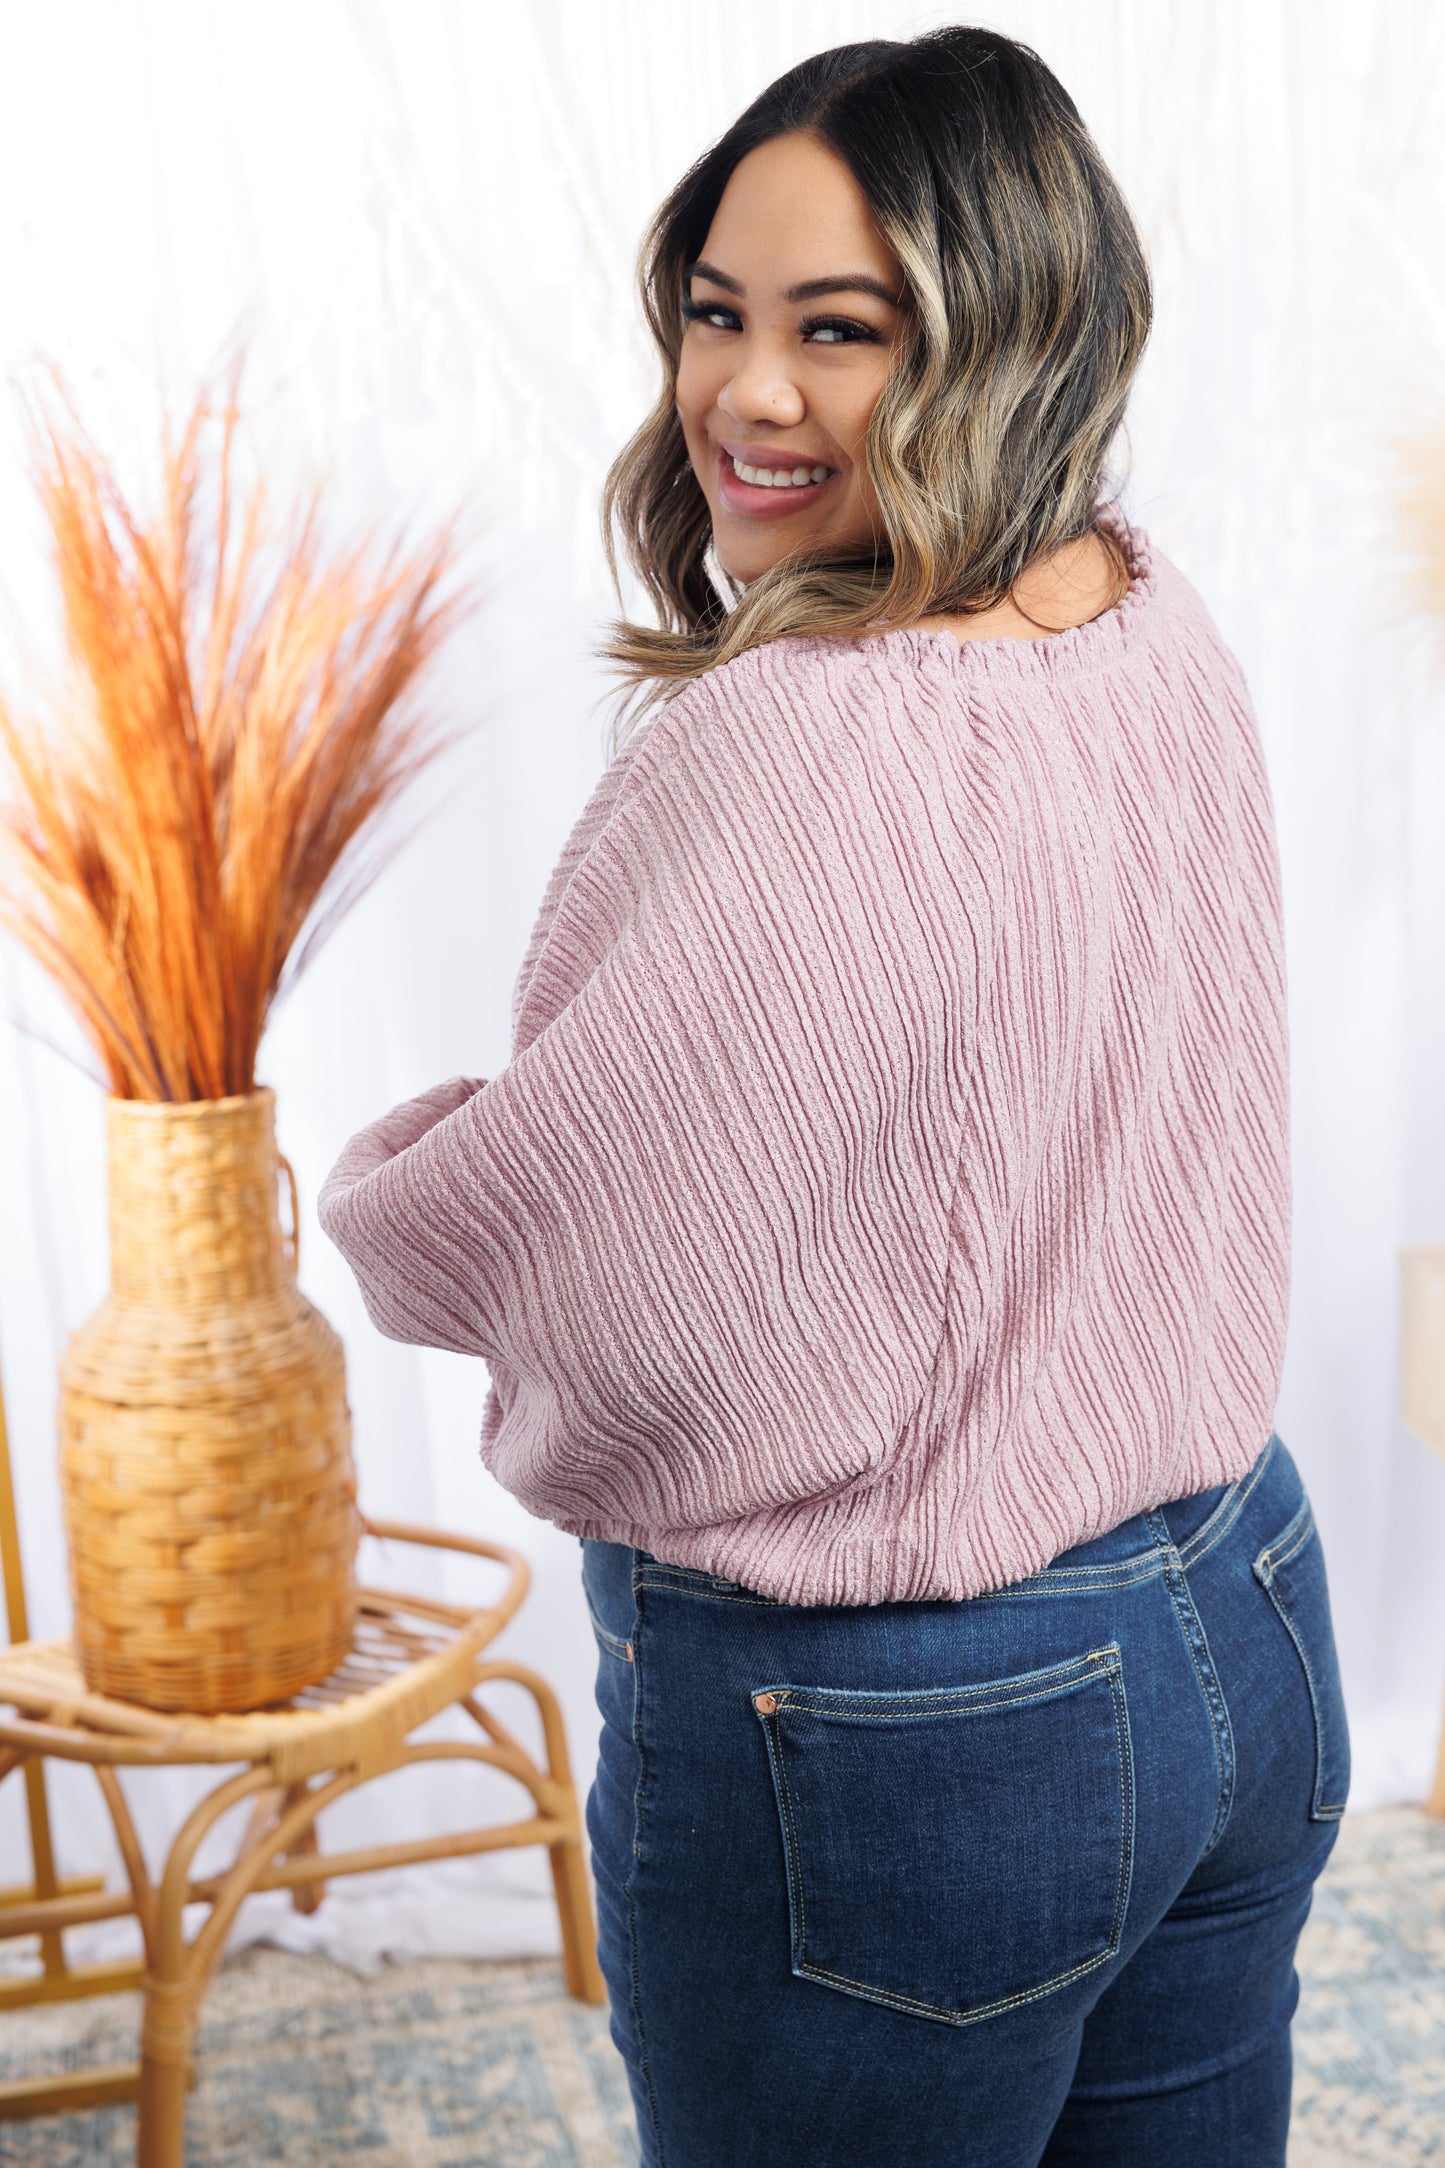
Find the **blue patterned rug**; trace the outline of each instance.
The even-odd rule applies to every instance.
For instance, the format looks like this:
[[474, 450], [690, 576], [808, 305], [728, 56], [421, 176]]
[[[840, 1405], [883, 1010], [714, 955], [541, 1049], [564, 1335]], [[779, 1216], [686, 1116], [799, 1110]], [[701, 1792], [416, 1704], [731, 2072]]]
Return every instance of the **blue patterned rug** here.
[[[187, 2168], [328, 2168], [351, 2159], [371, 2168], [635, 2168], [637, 2153], [625, 2076], [608, 2034], [606, 2014], [566, 1998], [557, 1965], [539, 1960], [481, 1963], [436, 1960], [391, 1966], [364, 1980], [324, 1959], [250, 1947], [225, 1964], [209, 1996], [198, 2042], [200, 2077], [188, 2107]], [[1408, 2168], [1445, 2158], [1445, 1825], [1400, 1807], [1347, 1818], [1301, 1946], [1302, 2000], [1295, 2026], [1297, 2088], [1289, 2168]], [[135, 1996], [0, 2018], [0, 2076], [126, 2058], [134, 2052]], [[134, 2114], [120, 2108], [0, 2126], [0, 2160], [28, 2168], [131, 2168]]]
[[1321, 1878], [1300, 1948], [1301, 2000], [1294, 2026], [1295, 2083], [1289, 2168], [1405, 2168], [1445, 2159], [1445, 1822], [1427, 1819], [1418, 1808], [1398, 1807], [1345, 1817], [1329, 1866]]

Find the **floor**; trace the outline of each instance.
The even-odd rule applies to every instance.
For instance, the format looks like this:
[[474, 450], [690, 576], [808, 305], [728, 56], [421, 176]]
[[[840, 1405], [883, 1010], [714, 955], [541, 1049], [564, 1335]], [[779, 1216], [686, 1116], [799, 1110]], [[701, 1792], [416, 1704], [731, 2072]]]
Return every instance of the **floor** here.
[[[209, 1997], [199, 2043], [199, 2080], [188, 2107], [188, 2168], [322, 2168], [353, 2159], [368, 2168], [635, 2168], [637, 2151], [625, 2078], [602, 2011], [577, 2005], [563, 1994], [558, 1966], [540, 1959], [485, 1963], [432, 1960], [390, 1967], [365, 1980], [323, 1958], [252, 1946], [225, 1963]], [[1295, 2025], [1296, 2077], [1290, 2168], [1408, 2168], [1445, 2158], [1445, 1826], [1408, 1807], [1347, 1817], [1301, 1946], [1302, 1999]], [[132, 2054], [136, 1997], [11, 2015], [0, 2021], [0, 2075]], [[134, 2143], [133, 2111], [121, 2108], [0, 2126], [0, 2161], [34, 2168], [130, 2168]]]

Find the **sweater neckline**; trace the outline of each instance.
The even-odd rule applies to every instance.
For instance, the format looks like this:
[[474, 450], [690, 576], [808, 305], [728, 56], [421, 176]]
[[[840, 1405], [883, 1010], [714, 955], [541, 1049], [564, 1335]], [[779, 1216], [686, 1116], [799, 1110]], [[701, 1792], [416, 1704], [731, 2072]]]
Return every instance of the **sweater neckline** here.
[[1155, 555], [1146, 532], [1130, 524], [1116, 504], [1101, 506], [1097, 520], [1120, 542], [1130, 574], [1130, 588], [1117, 604], [1078, 626], [1030, 640], [1018, 640], [1002, 635], [961, 641], [950, 631], [905, 627], [859, 636], [856, 645], [896, 651], [921, 663], [929, 653], [940, 655], [948, 668], [991, 680], [1045, 679], [1090, 670], [1122, 653], [1138, 629], [1140, 620], [1157, 599], [1158, 579]]

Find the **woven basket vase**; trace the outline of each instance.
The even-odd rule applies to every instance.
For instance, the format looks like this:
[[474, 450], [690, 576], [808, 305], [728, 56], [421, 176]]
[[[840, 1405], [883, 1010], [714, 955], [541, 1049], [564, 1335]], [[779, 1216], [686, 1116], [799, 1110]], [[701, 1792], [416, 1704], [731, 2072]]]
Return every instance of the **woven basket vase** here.
[[278, 1175], [295, 1182], [274, 1141], [274, 1093], [264, 1086], [244, 1095], [188, 1103], [106, 1102], [112, 1291], [66, 1347], [60, 1370], [60, 1459], [78, 1654], [88, 1687], [151, 1708], [211, 1713], [261, 1708], [327, 1676], [350, 1646], [355, 1610], [353, 1567], [359, 1532], [341, 1341], [296, 1287], [295, 1240], [284, 1242], [278, 1210]]

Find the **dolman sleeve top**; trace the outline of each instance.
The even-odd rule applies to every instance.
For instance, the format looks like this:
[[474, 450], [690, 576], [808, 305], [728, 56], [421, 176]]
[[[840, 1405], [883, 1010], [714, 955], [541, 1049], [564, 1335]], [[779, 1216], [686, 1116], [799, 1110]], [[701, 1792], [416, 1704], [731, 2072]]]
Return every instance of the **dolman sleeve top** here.
[[798, 1605], [969, 1597], [1021, 1578], [1129, 1515], [1243, 1474], [1270, 1436], [1287, 1320], [1289, 1224], [1286, 1010], [1277, 851], [1261, 740], [1239, 667], [1186, 578], [1134, 529], [1130, 594], [1090, 625], [1027, 643], [906, 630], [853, 640], [791, 635], [692, 681], [629, 740], [603, 775], [552, 872], [515, 989], [513, 1058], [492, 1080], [458, 1075], [397, 1107], [351, 1139], [324, 1183], [318, 1211], [383, 1335], [484, 1358], [483, 1463], [531, 1511], [569, 1532], [627, 1543]]

